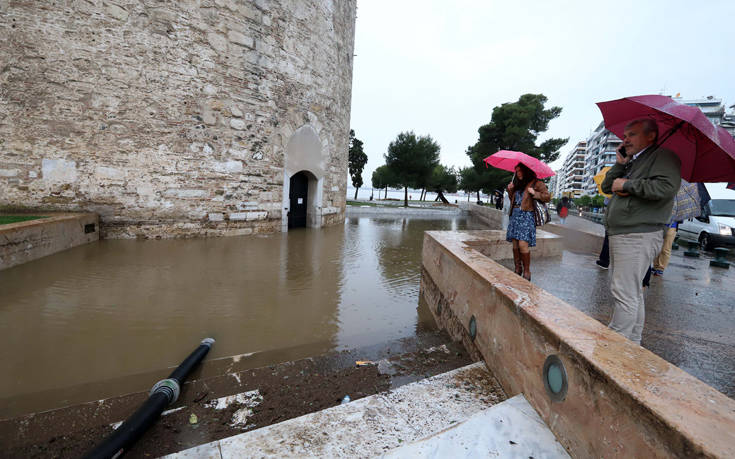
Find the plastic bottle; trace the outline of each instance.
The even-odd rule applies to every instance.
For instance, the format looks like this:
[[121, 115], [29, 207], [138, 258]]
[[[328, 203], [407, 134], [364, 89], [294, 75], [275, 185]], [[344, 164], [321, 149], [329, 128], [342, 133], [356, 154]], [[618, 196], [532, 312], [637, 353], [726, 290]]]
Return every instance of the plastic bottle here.
[[341, 402], [342, 405], [349, 403], [351, 400], [349, 396], [350, 395], [345, 395]]

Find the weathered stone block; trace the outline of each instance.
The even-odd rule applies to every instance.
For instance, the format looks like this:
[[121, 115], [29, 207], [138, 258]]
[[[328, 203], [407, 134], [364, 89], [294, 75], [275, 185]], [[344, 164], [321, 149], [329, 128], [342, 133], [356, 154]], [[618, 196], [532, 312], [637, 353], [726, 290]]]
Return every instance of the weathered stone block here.
[[247, 47], [252, 49], [254, 46], [254, 42], [253, 38], [247, 36], [239, 32], [230, 30], [228, 33], [228, 38], [230, 42], [243, 46]]
[[50, 182], [73, 183], [77, 181], [77, 172], [76, 161], [69, 161], [58, 159], [42, 159], [42, 175], [43, 179]]

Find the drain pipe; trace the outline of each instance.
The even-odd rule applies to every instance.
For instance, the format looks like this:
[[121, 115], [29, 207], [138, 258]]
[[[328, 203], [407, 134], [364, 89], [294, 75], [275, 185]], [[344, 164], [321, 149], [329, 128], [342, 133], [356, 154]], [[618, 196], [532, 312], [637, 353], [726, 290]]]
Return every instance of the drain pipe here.
[[201, 343], [167, 378], [156, 383], [151, 390], [147, 401], [119, 427], [97, 447], [84, 456], [89, 459], [105, 458], [116, 458], [121, 455], [142, 436], [145, 431], [155, 422], [166, 407], [176, 402], [180, 393], [180, 387], [188, 375], [205, 357], [215, 340], [211, 338], [205, 338]]

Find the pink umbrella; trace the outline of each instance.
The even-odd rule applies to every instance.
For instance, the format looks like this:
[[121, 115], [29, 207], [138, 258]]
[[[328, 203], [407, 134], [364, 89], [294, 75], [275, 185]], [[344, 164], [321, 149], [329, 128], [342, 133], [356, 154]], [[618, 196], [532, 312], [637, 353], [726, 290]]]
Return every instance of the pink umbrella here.
[[678, 155], [682, 163], [681, 177], [690, 182], [726, 182], [735, 180], [735, 139], [723, 128], [712, 124], [699, 108], [679, 103], [667, 96], [655, 95], [644, 95], [597, 103], [602, 113], [606, 128], [622, 139], [624, 128], [630, 121], [642, 118], [650, 118], [655, 120], [659, 127], [659, 139], [657, 144], [666, 147]]
[[501, 150], [496, 153], [485, 158], [484, 162], [488, 165], [507, 171], [514, 172], [516, 166], [519, 162], [524, 164], [537, 174], [537, 178], [542, 179], [555, 175], [554, 171], [547, 165], [538, 159], [521, 152], [506, 150]]

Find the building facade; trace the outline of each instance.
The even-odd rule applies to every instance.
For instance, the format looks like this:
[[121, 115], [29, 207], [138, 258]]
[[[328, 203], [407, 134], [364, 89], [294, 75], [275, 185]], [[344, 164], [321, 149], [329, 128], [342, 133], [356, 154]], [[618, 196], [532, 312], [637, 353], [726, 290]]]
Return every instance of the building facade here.
[[587, 141], [587, 154], [585, 160], [583, 186], [583, 195], [594, 196], [598, 194], [597, 186], [593, 179], [604, 167], [614, 165], [616, 161], [616, 149], [622, 143], [620, 139], [611, 132], [606, 129], [602, 121], [593, 132]]
[[149, 2], [130, 0], [114, 3], [95, 1], [45, 3], [42, 9], [33, 2], [0, 2], [0, 62], [4, 62], [0, 75], [0, 208], [6, 210], [54, 210], [99, 212], [103, 237], [177, 237], [246, 234], [286, 230], [290, 226], [321, 226], [344, 222], [356, 0], [303, 2], [290, 0]]
[[558, 192], [557, 190], [558, 186], [559, 172], [561, 171], [555, 171], [556, 175], [552, 176], [549, 180], [548, 187], [549, 193], [550, 193], [552, 197], [558, 197]]
[[678, 102], [686, 105], [698, 107], [713, 124], [721, 126], [727, 130], [731, 135], [735, 137], [735, 105], [729, 107], [731, 111], [728, 113], [722, 99], [714, 96], [709, 96], [696, 99], [685, 99], [678, 96], [672, 98]]
[[575, 146], [568, 154], [558, 174], [557, 191], [557, 196], [560, 197], [566, 196], [572, 198], [580, 197], [583, 193], [584, 179], [584, 173], [587, 145], [587, 141], [580, 141]]

